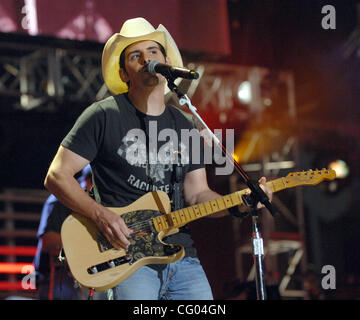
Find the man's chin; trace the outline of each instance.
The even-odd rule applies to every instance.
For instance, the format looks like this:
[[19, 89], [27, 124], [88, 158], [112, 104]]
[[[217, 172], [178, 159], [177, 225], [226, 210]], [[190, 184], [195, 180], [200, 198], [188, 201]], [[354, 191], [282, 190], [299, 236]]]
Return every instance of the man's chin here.
[[149, 77], [145, 77], [143, 80], [143, 84], [148, 87], [155, 87], [162, 83], [164, 83], [165, 79], [162, 81], [155, 75], [153, 75], [149, 74]]

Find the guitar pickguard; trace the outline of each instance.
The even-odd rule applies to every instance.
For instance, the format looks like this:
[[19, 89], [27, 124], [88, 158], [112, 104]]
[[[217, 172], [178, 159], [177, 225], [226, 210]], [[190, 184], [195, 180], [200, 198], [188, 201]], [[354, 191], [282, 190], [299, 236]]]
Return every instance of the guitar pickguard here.
[[134, 230], [133, 234], [131, 234], [129, 240], [130, 244], [127, 250], [127, 254], [132, 257], [132, 263], [146, 256], [167, 256], [175, 254], [181, 250], [181, 246], [169, 244], [165, 244], [160, 241], [158, 237], [158, 233], [155, 229], [152, 219], [163, 214], [159, 211], [151, 210], [140, 210], [131, 212], [122, 215], [122, 217], [129, 228]]

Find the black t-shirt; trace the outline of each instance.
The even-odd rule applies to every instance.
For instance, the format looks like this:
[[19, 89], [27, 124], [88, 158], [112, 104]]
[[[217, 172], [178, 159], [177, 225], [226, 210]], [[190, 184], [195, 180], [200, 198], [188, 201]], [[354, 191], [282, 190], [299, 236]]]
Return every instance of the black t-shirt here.
[[[203, 143], [198, 136], [199, 134], [190, 121], [175, 107], [167, 106], [162, 114], [158, 116], [149, 116], [138, 111], [131, 103], [125, 93], [114, 97], [110, 97], [93, 104], [84, 111], [78, 119], [72, 129], [64, 139], [62, 145], [90, 161], [93, 175], [93, 186], [95, 199], [103, 205], [109, 207], [122, 207], [130, 204], [146, 193], [155, 190], [164, 190], [171, 198], [174, 173], [174, 165], [171, 161], [174, 150], [178, 149], [181, 153], [184, 175], [188, 172], [204, 167], [202, 152]], [[186, 255], [195, 256], [195, 251], [192, 247], [192, 241], [187, 228], [182, 228], [180, 233], [167, 238], [166, 242], [183, 244], [186, 249]], [[195, 139], [186, 139], [186, 132], [190, 133]], [[178, 141], [172, 137], [174, 133], [178, 136]]]

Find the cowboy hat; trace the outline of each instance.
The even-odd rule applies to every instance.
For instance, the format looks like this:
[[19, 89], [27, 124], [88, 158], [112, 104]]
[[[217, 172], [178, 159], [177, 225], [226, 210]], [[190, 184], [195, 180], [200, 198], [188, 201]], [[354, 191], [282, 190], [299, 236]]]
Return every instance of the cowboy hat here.
[[156, 30], [148, 21], [140, 17], [125, 21], [119, 33], [116, 33], [108, 39], [104, 47], [102, 55], [102, 72], [105, 83], [110, 91], [114, 94], [120, 94], [128, 91], [128, 87], [126, 83], [121, 80], [119, 73], [120, 67], [119, 63], [121, 52], [128, 46], [138, 41], [151, 40], [160, 43], [164, 48], [167, 55], [170, 59], [172, 66], [183, 67], [182, 59], [178, 48], [175, 42], [165, 27], [160, 24]]

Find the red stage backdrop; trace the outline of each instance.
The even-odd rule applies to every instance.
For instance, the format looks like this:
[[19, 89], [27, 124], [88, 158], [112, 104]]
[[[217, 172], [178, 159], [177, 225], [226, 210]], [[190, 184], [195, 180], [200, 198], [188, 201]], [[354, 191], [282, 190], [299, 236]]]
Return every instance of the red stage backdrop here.
[[185, 50], [225, 55], [230, 54], [230, 35], [226, 0], [158, 0], [151, 3], [145, 0], [63, 0], [59, 1], [39, 0], [0, 0], [0, 32], [23, 32], [33, 35], [47, 35], [70, 39], [85, 40], [92, 40], [104, 42], [114, 33], [119, 31], [124, 21], [130, 18], [139, 17], [144, 17], [156, 27], [161, 23], [167, 28], [176, 41], [180, 49]]

